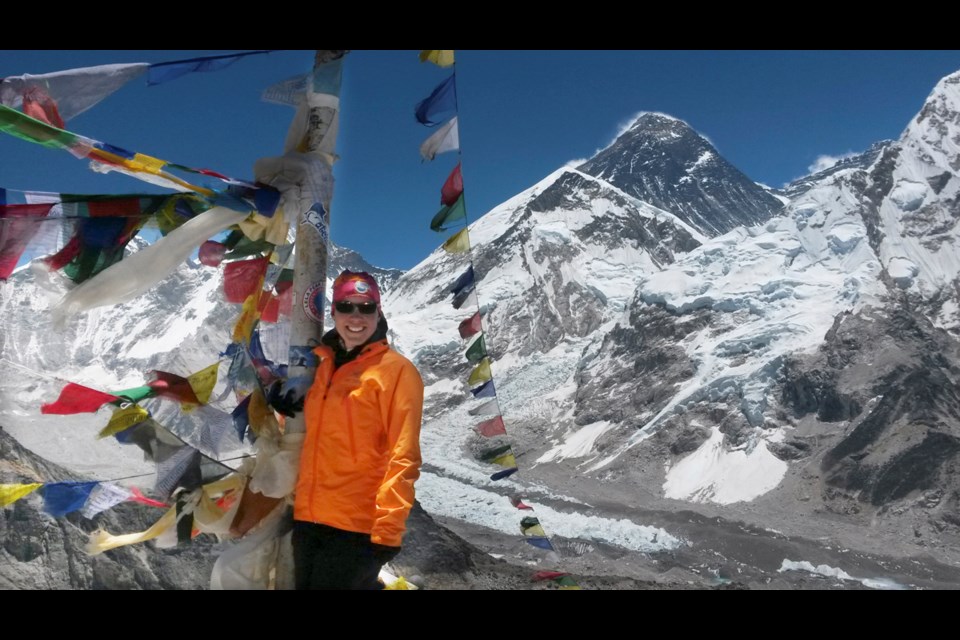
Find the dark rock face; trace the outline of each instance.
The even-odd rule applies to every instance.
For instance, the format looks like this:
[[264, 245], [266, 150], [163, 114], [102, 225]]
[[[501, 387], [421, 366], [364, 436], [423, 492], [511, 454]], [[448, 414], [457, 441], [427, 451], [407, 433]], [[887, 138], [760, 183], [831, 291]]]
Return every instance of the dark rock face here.
[[606, 180], [630, 195], [673, 213], [707, 236], [715, 236], [742, 225], [752, 225], [765, 221], [782, 209], [782, 203], [721, 157], [709, 142], [680, 120], [657, 114], [644, 114], [610, 146], [579, 167], [581, 171]]
[[582, 362], [577, 373], [578, 388], [575, 399], [575, 419], [577, 424], [588, 424], [601, 420], [608, 420], [635, 426], [642, 424], [641, 416], [657, 412], [672, 398], [675, 385], [692, 376], [695, 368], [683, 349], [676, 345], [689, 333], [706, 325], [709, 321], [710, 311], [702, 310], [683, 316], [675, 316], [661, 307], [634, 300], [630, 309], [628, 326], [618, 325], [605, 335], [599, 350], [589, 359]]
[[[817, 355], [807, 360], [794, 359], [784, 366], [780, 401], [799, 418], [815, 414], [821, 423], [837, 423], [837, 438], [822, 452], [821, 467], [824, 500], [841, 513], [856, 513], [868, 506], [884, 511], [898, 512], [920, 496], [931, 523], [938, 527], [954, 527], [959, 517], [956, 501], [937, 500], [935, 505], [922, 496], [933, 490], [948, 496], [960, 491], [960, 392], [956, 389], [960, 373], [960, 341], [932, 325], [924, 315], [908, 308], [894, 306], [889, 309], [867, 309], [859, 313], [840, 315]], [[773, 448], [781, 458], [790, 453]]]
[[794, 181], [784, 188], [783, 193], [786, 197], [793, 199], [800, 197], [812, 187], [843, 171], [860, 169], [867, 170], [887, 148], [893, 145], [893, 141], [885, 140], [873, 144], [864, 152], [841, 160], [829, 168], [814, 173]]

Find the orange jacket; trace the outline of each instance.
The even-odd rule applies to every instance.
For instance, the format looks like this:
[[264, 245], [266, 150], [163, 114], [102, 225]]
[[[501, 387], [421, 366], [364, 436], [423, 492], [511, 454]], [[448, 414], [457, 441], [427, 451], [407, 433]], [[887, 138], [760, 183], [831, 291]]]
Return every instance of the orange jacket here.
[[295, 519], [319, 523], [345, 530], [370, 534], [373, 543], [400, 547], [407, 517], [414, 501], [414, 482], [419, 476], [421, 457], [419, 444], [424, 388], [420, 375], [413, 364], [381, 340], [367, 345], [355, 359], [334, 370], [334, 355], [331, 348], [324, 345], [313, 350], [320, 358], [314, 382], [305, 399], [306, 435], [302, 451], [295, 500]]

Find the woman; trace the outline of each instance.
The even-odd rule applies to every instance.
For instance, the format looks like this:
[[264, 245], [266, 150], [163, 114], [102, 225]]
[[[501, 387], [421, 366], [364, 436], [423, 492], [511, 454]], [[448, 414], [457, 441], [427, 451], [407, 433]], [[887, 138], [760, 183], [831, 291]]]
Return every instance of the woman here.
[[322, 345], [313, 351], [320, 358], [315, 379], [305, 401], [306, 434], [296, 488], [293, 541], [296, 585], [298, 589], [380, 589], [377, 577], [382, 566], [399, 552], [407, 518], [414, 501], [414, 482], [418, 478], [421, 459], [419, 444], [424, 386], [415, 366], [386, 343], [387, 325], [380, 304], [380, 289], [369, 273], [344, 271], [334, 282], [332, 311], [335, 327], [322, 338]]

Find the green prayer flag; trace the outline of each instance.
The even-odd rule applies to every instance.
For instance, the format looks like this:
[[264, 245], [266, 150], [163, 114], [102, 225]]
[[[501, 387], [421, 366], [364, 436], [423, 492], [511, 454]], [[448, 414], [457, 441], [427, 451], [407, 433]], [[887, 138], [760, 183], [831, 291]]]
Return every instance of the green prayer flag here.
[[482, 333], [470, 346], [466, 351], [465, 356], [468, 361], [472, 363], [476, 363], [483, 359], [487, 354], [484, 337]]
[[453, 205], [442, 207], [433, 218], [430, 224], [431, 229], [438, 232], [445, 230], [448, 223], [464, 219], [466, 215], [466, 211], [464, 201], [464, 197], [462, 194]]

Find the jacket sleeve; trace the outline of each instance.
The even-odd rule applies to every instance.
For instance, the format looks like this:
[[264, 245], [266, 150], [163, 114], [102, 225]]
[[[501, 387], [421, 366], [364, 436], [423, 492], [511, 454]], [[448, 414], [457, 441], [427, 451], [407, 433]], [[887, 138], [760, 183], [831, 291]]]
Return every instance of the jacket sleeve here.
[[375, 518], [370, 538], [373, 543], [396, 547], [401, 545], [407, 518], [414, 502], [414, 483], [420, 475], [421, 457], [419, 440], [422, 416], [424, 388], [422, 380], [414, 365], [408, 362], [402, 369], [398, 377], [396, 390], [392, 395], [388, 411], [387, 428], [388, 461], [385, 475], [377, 492]]

